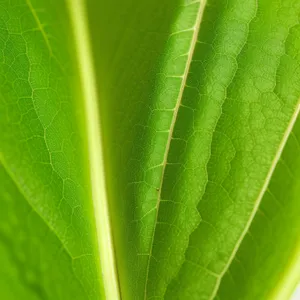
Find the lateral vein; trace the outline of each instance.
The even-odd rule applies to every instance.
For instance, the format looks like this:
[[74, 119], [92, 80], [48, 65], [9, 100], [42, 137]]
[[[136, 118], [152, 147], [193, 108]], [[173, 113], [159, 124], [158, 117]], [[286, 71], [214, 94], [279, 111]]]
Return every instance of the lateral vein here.
[[[6, 161], [3, 156], [1, 152], [0, 153], [0, 167], [2, 167], [3, 168], [5, 173], [9, 176], [12, 182], [15, 186], [17, 190], [32, 210], [41, 220], [49, 230], [52, 234], [54, 234], [57, 239], [61, 245], [62, 248], [65, 252], [70, 258], [72, 262], [72, 264], [74, 260], [78, 258], [79, 257], [74, 257], [68, 249], [65, 243], [61, 238], [54, 228], [34, 206], [28, 198], [28, 196], [21, 185], [18, 181], [16, 177], [13, 173], [8, 166]], [[82, 283], [82, 282], [75, 272], [74, 271], [74, 275], [76, 279], [80, 285], [83, 289], [86, 295], [88, 295], [86, 289]]]
[[25, 192], [21, 185], [14, 174], [13, 173], [8, 166], [6, 161], [3, 156], [1, 152], [0, 153], [0, 168], [2, 165], [2, 167], [6, 173], [10, 178], [12, 182], [13, 183], [20, 194], [31, 208], [33, 212], [35, 212], [44, 223], [49, 229], [56, 237], [59, 241], [61, 243], [62, 247], [72, 260], [74, 259], [74, 258], [59, 235], [46, 219], [39, 212], [34, 206], [28, 198], [28, 196]]
[[49, 40], [40, 20], [36, 12], [36, 11], [32, 5], [31, 0], [26, 0], [26, 2], [37, 24], [38, 28], [40, 31], [42, 35], [48, 49], [50, 56], [54, 55], [53, 54], [51, 46]]

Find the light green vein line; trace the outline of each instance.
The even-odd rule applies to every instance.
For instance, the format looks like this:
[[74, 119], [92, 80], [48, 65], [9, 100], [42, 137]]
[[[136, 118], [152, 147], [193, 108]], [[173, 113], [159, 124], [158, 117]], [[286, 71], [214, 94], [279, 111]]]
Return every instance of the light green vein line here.
[[109, 211], [105, 179], [102, 142], [100, 117], [98, 103], [98, 95], [91, 47], [90, 43], [91, 39], [89, 33], [85, 2], [84, 0], [67, 0], [72, 25], [76, 48], [76, 52], [79, 68], [84, 103], [85, 107], [88, 148], [90, 177], [92, 189], [92, 194], [97, 233], [99, 255], [100, 259], [101, 269], [99, 273], [103, 280], [106, 300], [116, 300], [120, 299], [113, 245], [110, 222]]
[[254, 206], [249, 219], [240, 237], [237, 242], [229, 259], [227, 263], [220, 274], [217, 280], [215, 287], [211, 296], [209, 299], [212, 300], [214, 299], [219, 289], [220, 284], [222, 279], [229, 268], [243, 240], [249, 229], [258, 210], [263, 197], [268, 187], [278, 162], [281, 157], [282, 153], [296, 121], [298, 117], [300, 110], [300, 99], [295, 108], [295, 110], [288, 125], [280, 143], [276, 153], [262, 187], [255, 201]]
[[40, 218], [46, 225], [49, 229], [57, 238], [61, 244], [63, 248], [72, 260], [74, 259], [72, 255], [58, 234], [45, 218], [44, 218], [34, 206], [28, 198], [28, 195], [26, 194], [13, 173], [8, 166], [6, 161], [3, 156], [1, 152], [0, 153], [0, 167], [2, 167], [13, 183], [17, 189], [20, 195], [22, 195], [24, 199], [31, 208]]
[[42, 25], [38, 16], [33, 6], [32, 5], [31, 0], [26, 0], [26, 2], [37, 24], [38, 28], [40, 31], [45, 41], [47, 47], [51, 56], [53, 55], [52, 49], [48, 38], [46, 32], [44, 30], [43, 25]]
[[194, 27], [190, 30], [193, 30], [193, 36], [191, 42], [187, 60], [179, 92], [174, 110], [167, 142], [162, 164], [163, 166], [161, 178], [162, 178], [157, 201], [156, 208], [155, 227], [151, 239], [151, 246], [148, 260], [147, 264], [145, 284], [144, 293], [144, 299], [148, 298], [147, 297], [147, 287], [149, 275], [150, 266], [150, 262], [152, 254], [156, 228], [161, 198], [161, 194], [164, 177], [167, 163], [168, 155], [170, 150], [171, 142], [179, 110], [182, 101], [184, 90], [186, 85], [187, 79], [192, 61], [193, 56], [198, 37], [201, 22], [206, 5], [206, 0], [202, 0], [193, 2], [194, 3], [200, 2]]

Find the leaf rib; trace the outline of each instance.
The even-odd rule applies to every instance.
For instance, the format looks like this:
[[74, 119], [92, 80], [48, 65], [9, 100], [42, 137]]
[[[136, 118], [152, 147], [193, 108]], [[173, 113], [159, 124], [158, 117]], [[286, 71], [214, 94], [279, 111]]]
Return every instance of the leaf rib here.
[[298, 117], [300, 110], [300, 99], [297, 104], [294, 112], [289, 123], [277, 150], [274, 158], [265, 180], [256, 200], [255, 201], [253, 209], [246, 225], [240, 237], [237, 242], [229, 259], [223, 270], [218, 277], [215, 287], [210, 298], [212, 300], [216, 297], [222, 279], [229, 268], [244, 238], [247, 233], [258, 210], [263, 197], [268, 188], [269, 184], [278, 162], [281, 156], [288, 139], [293, 129], [295, 123]]
[[273, 290], [270, 295], [269, 299], [276, 300], [286, 299], [290, 299], [291, 295], [299, 282], [300, 276], [299, 272], [300, 266], [300, 241], [297, 241], [294, 254], [292, 253], [290, 261], [289, 261], [287, 270], [283, 275], [279, 283], [278, 282], [278, 287]]
[[9, 177], [16, 187], [19, 192], [20, 193], [31, 208], [41, 219], [46, 225], [54, 234], [57, 238], [61, 244], [63, 249], [64, 249], [71, 259], [73, 260], [74, 258], [60, 237], [54, 229], [49, 223], [35, 208], [29, 200], [27, 195], [26, 194], [18, 181], [15, 177], [13, 173], [7, 165], [7, 164], [1, 153], [0, 154], [0, 167], [2, 166]]
[[84, 285], [74, 270], [73, 264], [74, 260], [75, 260], [81, 257], [74, 257], [69, 250], [66, 245], [61, 238], [54, 228], [49, 223], [39, 212], [32, 204], [30, 200], [29, 202], [28, 196], [24, 191], [20, 184], [16, 178], [13, 173], [7, 165], [7, 164], [1, 153], [0, 154], [0, 167], [2, 166], [7, 175], [9, 176], [12, 182], [13, 183], [20, 194], [26, 202], [31, 208], [34, 213], [39, 217], [49, 230], [52, 234], [54, 234], [57, 239], [60, 243], [61, 245], [61, 249], [69, 256], [71, 261], [72, 261], [73, 273], [76, 279], [82, 288], [84, 292], [87, 296], [88, 298], [88, 293]]
[[196, 20], [193, 28], [194, 32], [192, 38], [187, 60], [178, 96], [174, 110], [167, 141], [166, 146], [163, 158], [162, 166], [161, 181], [159, 189], [156, 207], [156, 213], [153, 233], [151, 239], [151, 246], [148, 258], [146, 273], [144, 299], [148, 298], [147, 297], [147, 285], [149, 276], [150, 264], [153, 248], [154, 239], [155, 235], [160, 203], [161, 199], [161, 193], [164, 180], [164, 176], [166, 168], [168, 156], [171, 144], [173, 134], [178, 114], [179, 109], [181, 105], [182, 99], [188, 76], [194, 52], [196, 46], [201, 23], [206, 4], [206, 0], [200, 0], [200, 2]]
[[43, 28], [42, 23], [41, 23], [39, 18], [31, 2], [31, 0], [26, 0], [26, 2], [37, 24], [38, 28], [40, 31], [42, 35], [48, 49], [50, 56], [53, 56], [53, 54], [51, 46], [48, 38], [46, 33]]
[[104, 171], [104, 165], [100, 117], [98, 103], [98, 94], [94, 67], [88, 25], [86, 9], [84, 0], [68, 0], [67, 2], [73, 29], [73, 34], [75, 42], [77, 59], [78, 61], [80, 78], [84, 103], [87, 140], [88, 144], [89, 168], [91, 184], [93, 205], [100, 262], [99, 276], [103, 277], [105, 297], [108, 300], [118, 300], [120, 298], [113, 244], [108, 201]]

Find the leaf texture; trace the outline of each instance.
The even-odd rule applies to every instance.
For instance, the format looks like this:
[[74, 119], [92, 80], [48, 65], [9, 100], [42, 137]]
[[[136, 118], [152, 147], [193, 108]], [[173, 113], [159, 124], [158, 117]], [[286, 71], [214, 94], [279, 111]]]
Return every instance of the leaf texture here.
[[[298, 29], [299, 7], [297, 1], [273, 1], [271, 9], [269, 1], [233, 1], [152, 2], [153, 4], [118, 3], [118, 12], [112, 9], [109, 4], [103, 5], [103, 23], [110, 19], [114, 25], [109, 34], [96, 30], [92, 32], [95, 40], [98, 35], [102, 37], [102, 44], [94, 43], [94, 54], [102, 52], [102, 56], [97, 58], [99, 84], [104, 83], [103, 99], [109, 99], [110, 103], [103, 105], [107, 111], [107, 116], [115, 115], [116, 119], [104, 121], [107, 126], [107, 145], [111, 145], [106, 156], [114, 175], [110, 181], [115, 236], [122, 295], [124, 299], [212, 299], [217, 295], [220, 283], [226, 288], [223, 278], [229, 268], [259, 206], [299, 110], [299, 43], [296, 33]], [[196, 20], [200, 20], [195, 49], [191, 48]], [[97, 17], [90, 5], [91, 28], [95, 27]], [[105, 47], [106, 42], [115, 50], [111, 53]], [[188, 69], [188, 77], [184, 79], [184, 71]], [[127, 23], [125, 29], [118, 22]], [[126, 9], [132, 9], [130, 15]], [[103, 74], [101, 69], [109, 72]]]
[[[45, 299], [61, 299], [73, 297], [77, 299], [102, 299], [106, 293], [102, 282], [106, 277], [102, 277], [101, 263], [98, 242], [101, 238], [96, 224], [93, 201], [95, 197], [91, 187], [90, 172], [89, 144], [86, 135], [84, 103], [86, 99], [82, 95], [78, 64], [74, 50], [73, 25], [67, 5], [64, 1], [0, 1], [0, 63], [1, 87], [0, 91], [1, 107], [1, 164], [6, 171], [0, 174], [4, 184], [3, 206], [14, 216], [11, 206], [16, 204], [6, 204], [5, 199], [14, 199], [20, 205], [20, 213], [14, 217], [21, 218], [20, 224], [16, 223], [16, 228], [11, 225], [15, 232], [24, 222], [24, 227], [15, 243], [15, 236], [6, 234], [3, 242], [3, 246], [15, 245], [16, 251], [21, 252], [22, 248], [18, 250], [19, 244], [28, 252], [40, 243], [40, 249], [46, 260], [42, 263], [43, 256], [35, 258], [34, 253], [22, 260], [15, 259], [15, 263], [7, 271], [19, 268], [22, 277], [28, 275], [21, 273], [22, 268], [29, 271], [29, 278], [24, 278], [24, 289], [35, 291], [34, 297]], [[12, 295], [14, 288], [6, 295], [4, 291], [2, 299], [19, 299], [19, 294]], [[49, 237], [42, 239], [41, 232], [49, 233]], [[51, 271], [51, 263], [57, 259], [56, 266]], [[27, 249], [21, 242], [28, 239]], [[51, 288], [50, 283], [52, 279], [56, 288]], [[37, 281], [41, 275], [45, 280]], [[105, 218], [101, 222], [105, 227]], [[32, 257], [32, 263], [26, 261]], [[65, 274], [59, 274], [61, 268]], [[105, 254], [110, 251], [107, 246]], [[98, 218], [105, 215], [104, 211]], [[5, 255], [1, 259], [6, 260]]]
[[[299, 180], [297, 179], [299, 175], [299, 162], [298, 158], [299, 144], [299, 119], [298, 119], [290, 136], [281, 158], [278, 163], [271, 181], [253, 221], [228, 271], [223, 278], [216, 299], [277, 299], [289, 299], [300, 278], [299, 269], [299, 230], [300, 226], [299, 221], [300, 210], [299, 205]], [[238, 284], [239, 289], [235, 288]]]
[[85, 0], [0, 0], [0, 138], [1, 180], [0, 261], [4, 268], [0, 270], [0, 296], [4, 299], [107, 299], [112, 300], [195, 299], [199, 300], [252, 299], [288, 299], [299, 278], [299, 236], [300, 232], [299, 177], [300, 41], [300, 2], [296, 0], [153, 0], [149, 1], [123, 0], [107, 1]]

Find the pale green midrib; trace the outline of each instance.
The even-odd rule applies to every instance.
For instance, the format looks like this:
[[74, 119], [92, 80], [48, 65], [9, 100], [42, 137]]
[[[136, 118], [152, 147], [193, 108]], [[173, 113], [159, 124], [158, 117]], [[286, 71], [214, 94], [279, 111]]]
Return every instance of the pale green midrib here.
[[[0, 167], [2, 166], [7, 174], [11, 179], [13, 183], [16, 187], [19, 192], [23, 197], [26, 202], [31, 208], [34, 213], [39, 217], [46, 226], [56, 237], [60, 243], [62, 247], [62, 248], [70, 258], [72, 262], [72, 269], [73, 267], [73, 261], [80, 257], [77, 257], [73, 256], [66, 246], [64, 242], [61, 239], [59, 235], [56, 231], [53, 226], [51, 226], [47, 220], [38, 212], [29, 200], [28, 197], [21, 186], [13, 173], [8, 166], [1, 152], [0, 155]], [[74, 274], [76, 279], [82, 288], [86, 295], [88, 295], [88, 294], [84, 286], [74, 270], [73, 268], [73, 272]]]
[[295, 249], [292, 256], [287, 265], [287, 267], [284, 272], [281, 279], [277, 284], [275, 288], [271, 291], [269, 297], [268, 295], [268, 300], [289, 300], [296, 287], [300, 280], [300, 240], [298, 240], [296, 244]]
[[104, 161], [104, 154], [102, 144], [101, 126], [98, 102], [98, 94], [92, 52], [90, 44], [91, 40], [88, 25], [85, 0], [67, 0], [68, 10], [69, 10], [75, 44], [75, 48], [76, 56], [78, 61], [83, 100], [84, 104], [87, 140], [88, 144], [89, 166], [92, 194], [97, 235], [97, 239], [100, 261], [100, 266], [98, 266], [99, 276], [103, 280], [105, 296], [105, 300], [118, 300], [120, 297], [114, 252], [107, 194], [105, 176]]
[[280, 159], [285, 146], [300, 112], [300, 99], [296, 106], [293, 114], [281, 141], [275, 155], [262, 187], [254, 204], [253, 209], [244, 229], [234, 248], [232, 253], [227, 263], [217, 279], [215, 287], [210, 298], [208, 299], [213, 300], [216, 296], [218, 291], [223, 277], [228, 270], [231, 265], [233, 260], [236, 255], [245, 236], [249, 230], [255, 216], [257, 212], [264, 195], [267, 189], [273, 174], [275, 170], [279, 160]]
[[177, 118], [179, 109], [182, 101], [184, 89], [185, 88], [187, 79], [192, 61], [193, 56], [198, 37], [199, 32], [203, 14], [205, 9], [206, 4], [206, 0], [199, 0], [199, 7], [196, 20], [195, 19], [194, 31], [186, 64], [178, 96], [174, 110], [173, 117], [172, 117], [170, 129], [167, 141], [166, 147], [163, 158], [162, 167], [161, 179], [157, 201], [156, 208], [157, 206], [153, 233], [151, 239], [151, 246], [149, 254], [148, 259], [146, 270], [145, 286], [144, 291], [144, 300], [148, 299], [147, 298], [147, 290], [149, 274], [150, 266], [150, 262], [152, 254], [154, 241], [158, 217], [160, 202], [161, 198], [161, 194], [167, 162], [169, 152], [172, 138]]

